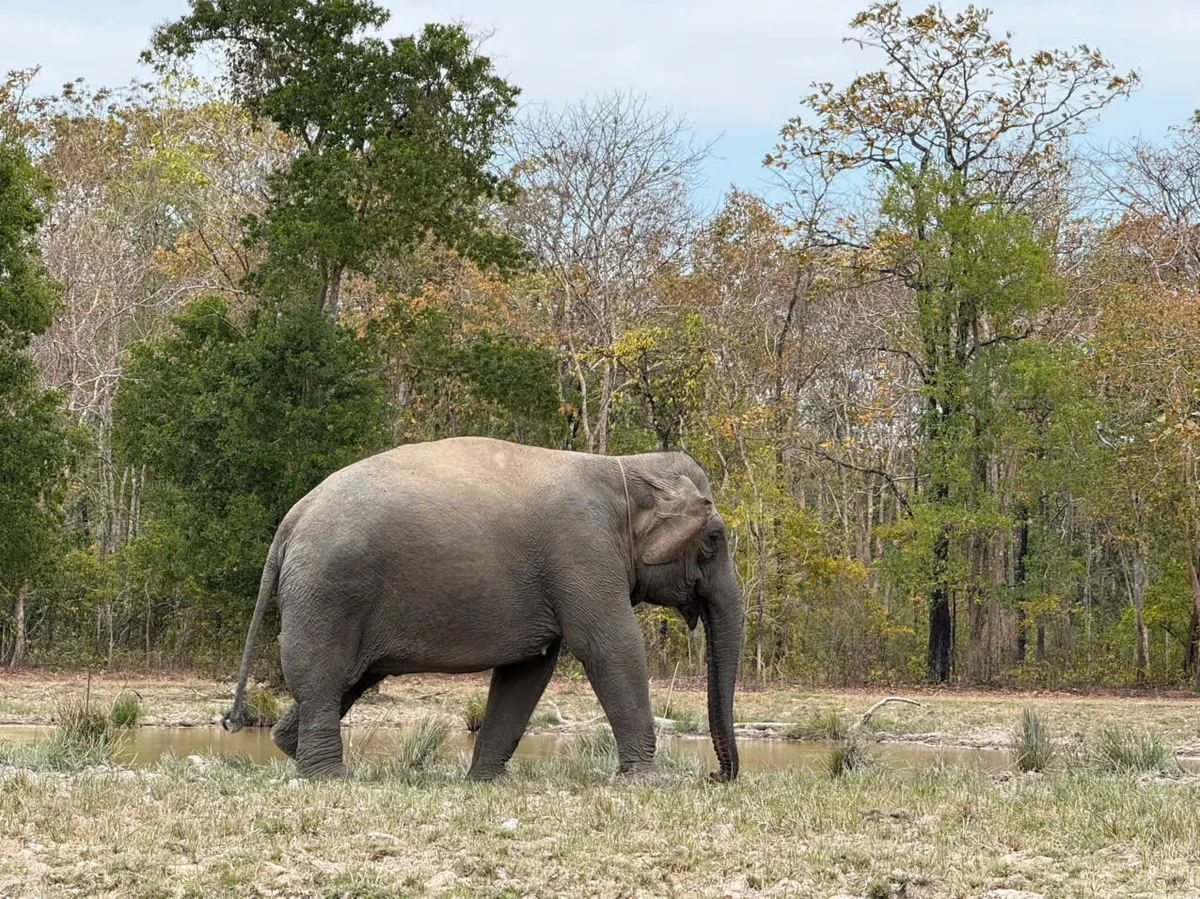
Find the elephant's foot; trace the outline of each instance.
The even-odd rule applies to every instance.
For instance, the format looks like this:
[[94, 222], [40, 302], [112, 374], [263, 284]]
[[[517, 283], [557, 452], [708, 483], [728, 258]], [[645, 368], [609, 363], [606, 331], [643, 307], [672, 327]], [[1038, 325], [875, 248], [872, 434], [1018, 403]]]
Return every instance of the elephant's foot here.
[[653, 766], [647, 767], [639, 766], [618, 772], [618, 777], [631, 783], [651, 785], [668, 785], [674, 783], [674, 778], [657, 770]]
[[329, 781], [347, 779], [349, 775], [343, 762], [339, 761], [335, 763], [318, 764], [298, 762], [297, 766], [299, 776], [303, 779], [313, 781]]
[[467, 774], [467, 779], [471, 781], [480, 782], [491, 782], [506, 775], [507, 770], [505, 765], [495, 766], [480, 766], [472, 765]]

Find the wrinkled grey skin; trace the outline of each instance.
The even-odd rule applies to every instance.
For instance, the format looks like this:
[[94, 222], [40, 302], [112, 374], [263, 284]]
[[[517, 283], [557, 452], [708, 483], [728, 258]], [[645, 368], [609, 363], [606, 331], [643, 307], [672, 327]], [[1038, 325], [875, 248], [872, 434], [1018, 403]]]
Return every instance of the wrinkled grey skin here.
[[267, 559], [231, 712], [224, 722], [234, 732], [245, 725], [245, 688], [256, 632], [273, 587], [278, 586], [283, 673], [296, 702], [271, 733], [275, 742], [310, 779], [345, 775], [339, 721], [366, 689], [392, 674], [493, 670], [485, 717], [477, 736], [469, 777], [488, 780], [503, 772], [554, 670], [562, 641], [582, 663], [614, 732], [622, 772], [637, 775], [653, 771], [655, 746], [645, 649], [632, 607], [640, 601], [677, 608], [692, 627], [703, 620], [707, 640], [709, 725], [720, 768], [713, 780], [732, 780], [739, 772], [731, 706], [743, 641], [744, 611], [723, 521], [714, 507], [708, 479], [690, 456], [673, 452], [613, 458], [536, 448], [483, 438], [457, 438], [396, 448], [336, 471], [294, 506], [280, 524]]

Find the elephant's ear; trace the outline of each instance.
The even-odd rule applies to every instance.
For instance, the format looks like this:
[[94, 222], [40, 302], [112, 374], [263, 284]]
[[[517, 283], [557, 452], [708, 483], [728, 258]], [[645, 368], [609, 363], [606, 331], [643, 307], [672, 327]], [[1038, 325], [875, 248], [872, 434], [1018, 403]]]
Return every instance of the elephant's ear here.
[[713, 511], [712, 501], [702, 495], [690, 478], [682, 476], [672, 485], [655, 485], [656, 502], [649, 514], [650, 523], [642, 538], [641, 545], [641, 557], [645, 564], [662, 564], [679, 558], [693, 541], [697, 539], [707, 523]]

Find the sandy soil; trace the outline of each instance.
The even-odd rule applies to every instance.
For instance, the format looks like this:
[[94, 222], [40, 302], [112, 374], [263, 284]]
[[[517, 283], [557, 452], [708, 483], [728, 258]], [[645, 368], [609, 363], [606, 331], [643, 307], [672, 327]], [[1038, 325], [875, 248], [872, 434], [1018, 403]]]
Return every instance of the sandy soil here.
[[[848, 722], [855, 720], [881, 697], [894, 694], [917, 700], [919, 707], [891, 703], [878, 711], [872, 721], [878, 740], [979, 748], [1005, 747], [1022, 707], [1036, 708], [1060, 738], [1078, 741], [1102, 725], [1112, 724], [1155, 731], [1181, 755], [1200, 755], [1200, 701], [1189, 693], [1080, 693], [919, 687], [831, 690], [816, 690], [784, 684], [757, 687], [749, 683], [739, 688], [734, 711], [743, 737], [778, 737], [835, 713]], [[85, 673], [56, 674], [35, 670], [0, 673], [0, 724], [49, 724], [62, 699], [88, 697], [89, 701], [109, 706], [124, 690], [138, 694], [145, 710], [144, 724], [182, 727], [213, 726], [232, 701], [234, 683], [185, 674]], [[459, 720], [468, 697], [487, 691], [487, 674], [453, 676], [423, 675], [387, 679], [378, 694], [364, 697], [348, 717], [347, 725], [400, 728], [429, 713]], [[560, 714], [569, 723], [583, 723], [603, 714], [586, 680], [559, 676], [552, 681], [538, 710], [543, 723]], [[651, 683], [652, 700], [658, 714], [669, 704], [703, 725], [707, 700], [703, 679], [654, 679]], [[539, 715], [535, 715], [532, 730], [539, 728]]]

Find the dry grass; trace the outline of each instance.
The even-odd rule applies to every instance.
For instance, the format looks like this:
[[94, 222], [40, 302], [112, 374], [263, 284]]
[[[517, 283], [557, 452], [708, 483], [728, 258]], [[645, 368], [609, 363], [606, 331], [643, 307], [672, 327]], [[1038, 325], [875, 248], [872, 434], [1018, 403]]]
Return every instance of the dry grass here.
[[481, 785], [462, 781], [462, 760], [447, 759], [402, 777], [318, 784], [296, 782], [290, 763], [256, 767], [239, 758], [164, 762], [144, 771], [92, 770], [73, 775], [7, 771], [0, 788], [0, 896], [114, 895], [123, 897], [280, 895], [321, 897], [638, 895], [909, 896], [979, 896], [992, 889], [1028, 890], [1050, 896], [1197, 895], [1200, 836], [1195, 817], [1200, 785], [1063, 775], [997, 778], [950, 768], [901, 773], [878, 765], [834, 779], [820, 772], [779, 771], [720, 786], [705, 783], [699, 771], [685, 770], [666, 786], [613, 781], [611, 750], [601, 732], [572, 759], [521, 763], [505, 781]]

